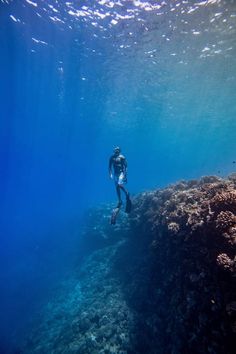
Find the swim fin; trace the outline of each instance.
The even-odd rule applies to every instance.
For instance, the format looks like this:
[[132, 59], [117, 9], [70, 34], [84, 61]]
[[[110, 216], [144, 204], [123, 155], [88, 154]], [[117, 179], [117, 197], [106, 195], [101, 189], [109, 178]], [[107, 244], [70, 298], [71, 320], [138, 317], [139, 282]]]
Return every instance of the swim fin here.
[[126, 200], [126, 206], [125, 211], [126, 213], [130, 213], [132, 208], [132, 203], [130, 198], [128, 197]]
[[110, 222], [112, 224], [110, 225], [114, 225], [116, 224], [116, 220], [120, 210], [120, 208], [116, 207], [117, 208], [113, 209]]

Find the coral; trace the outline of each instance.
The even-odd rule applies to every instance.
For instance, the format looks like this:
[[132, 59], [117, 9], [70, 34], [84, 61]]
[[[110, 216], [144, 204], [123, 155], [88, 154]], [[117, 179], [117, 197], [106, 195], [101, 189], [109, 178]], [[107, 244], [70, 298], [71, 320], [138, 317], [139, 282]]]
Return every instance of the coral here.
[[169, 353], [233, 353], [230, 348], [235, 348], [236, 317], [236, 178], [234, 175], [224, 179], [213, 176], [205, 176], [199, 180], [181, 181], [164, 189], [141, 193], [133, 199], [133, 211], [128, 218], [121, 214], [116, 228], [111, 228], [109, 221], [110, 206], [104, 206], [90, 211], [85, 223], [81, 250], [86, 256], [81, 267], [74, 272], [71, 293], [66, 286], [63, 295], [54, 298], [51, 305], [44, 312], [45, 319], [36, 325], [23, 351], [25, 353], [79, 353], [83, 354], [134, 353], [164, 354]]
[[175, 222], [170, 222], [168, 225], [168, 230], [176, 234], [176, 232], [177, 234], [180, 228], [179, 224], [178, 224]]
[[219, 193], [212, 198], [210, 202], [211, 208], [214, 211], [225, 211], [227, 210], [236, 213], [236, 191], [234, 190], [230, 190], [232, 191], [228, 191], [220, 193]]
[[228, 179], [236, 184], [236, 173], [233, 173], [229, 175]]
[[223, 253], [218, 255], [216, 261], [220, 268], [222, 268], [224, 270], [230, 270], [233, 264], [233, 262], [227, 254]]
[[199, 184], [200, 185], [209, 184], [213, 184], [218, 183], [222, 181], [220, 177], [216, 176], [204, 176], [200, 179]]
[[236, 217], [232, 212], [228, 211], [221, 211], [218, 215], [216, 219], [216, 229], [220, 229], [222, 231], [226, 230], [235, 225], [236, 225]]

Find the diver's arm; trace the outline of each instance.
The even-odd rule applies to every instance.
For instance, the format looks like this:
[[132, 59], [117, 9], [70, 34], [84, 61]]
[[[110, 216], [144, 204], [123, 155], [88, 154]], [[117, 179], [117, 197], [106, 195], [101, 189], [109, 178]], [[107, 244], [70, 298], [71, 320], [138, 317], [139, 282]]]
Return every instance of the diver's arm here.
[[123, 164], [124, 170], [124, 174], [126, 177], [127, 174], [127, 170], [128, 166], [126, 158], [124, 156]]

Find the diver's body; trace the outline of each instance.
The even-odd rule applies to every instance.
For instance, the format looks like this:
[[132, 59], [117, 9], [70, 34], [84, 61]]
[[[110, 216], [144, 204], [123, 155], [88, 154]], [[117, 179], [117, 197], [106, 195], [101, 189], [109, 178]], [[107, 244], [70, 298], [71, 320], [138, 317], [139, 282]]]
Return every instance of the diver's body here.
[[129, 203], [130, 205], [130, 200], [129, 193], [124, 186], [125, 183], [127, 183], [127, 162], [125, 157], [120, 153], [121, 151], [119, 147], [114, 148], [114, 154], [110, 157], [109, 162], [109, 172], [110, 178], [114, 179], [118, 198], [118, 203], [117, 208], [120, 208], [122, 204], [121, 194], [121, 190], [125, 193], [126, 199]]

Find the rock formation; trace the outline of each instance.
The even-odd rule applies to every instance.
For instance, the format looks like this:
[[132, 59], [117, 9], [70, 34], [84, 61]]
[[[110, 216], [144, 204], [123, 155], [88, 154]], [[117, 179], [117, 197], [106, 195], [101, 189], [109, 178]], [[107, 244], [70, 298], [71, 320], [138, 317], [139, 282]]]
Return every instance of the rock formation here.
[[212, 176], [190, 181], [182, 181], [166, 188], [143, 193], [133, 198], [133, 210], [129, 217], [121, 215], [115, 227], [109, 225], [110, 208], [106, 206], [89, 212], [81, 243], [85, 255], [83, 263], [74, 273], [69, 286], [65, 284], [62, 292], [50, 303], [50, 309], [45, 309], [39, 324], [35, 326], [27, 340], [23, 350], [24, 353], [55, 353], [108, 354], [113, 353], [126, 354], [167, 354], [204, 353], [226, 354], [233, 353], [236, 345], [236, 173], [225, 179]]

